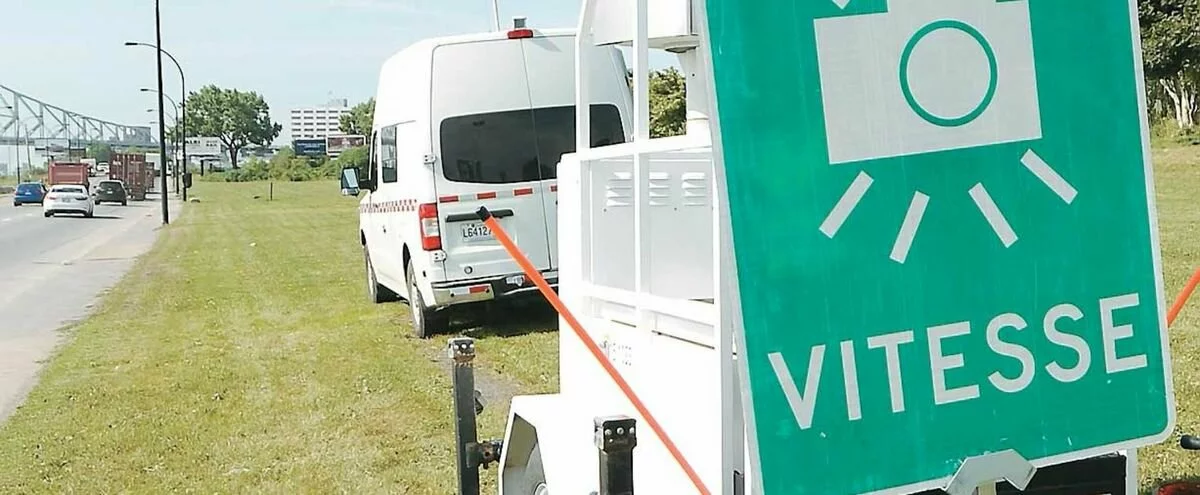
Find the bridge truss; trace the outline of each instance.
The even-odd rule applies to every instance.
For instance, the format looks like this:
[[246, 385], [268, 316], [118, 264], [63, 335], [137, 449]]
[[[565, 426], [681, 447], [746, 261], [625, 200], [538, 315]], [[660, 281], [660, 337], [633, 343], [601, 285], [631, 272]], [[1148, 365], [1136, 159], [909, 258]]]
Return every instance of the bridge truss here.
[[81, 147], [95, 143], [104, 143], [114, 147], [150, 146], [158, 143], [149, 126], [128, 126], [86, 116], [46, 103], [0, 84], [0, 145], [16, 145], [44, 147], [63, 143], [72, 148]]

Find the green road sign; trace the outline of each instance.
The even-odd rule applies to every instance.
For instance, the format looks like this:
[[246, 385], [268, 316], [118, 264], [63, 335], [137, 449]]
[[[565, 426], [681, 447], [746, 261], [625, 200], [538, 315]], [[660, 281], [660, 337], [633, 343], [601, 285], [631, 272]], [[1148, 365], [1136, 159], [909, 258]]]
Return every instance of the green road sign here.
[[736, 256], [758, 475], [768, 493], [830, 494], [915, 491], [945, 485], [966, 458], [1012, 449], [1039, 467], [1159, 441], [1172, 430], [1174, 418], [1136, 12], [1131, 0], [707, 0], [722, 155]]

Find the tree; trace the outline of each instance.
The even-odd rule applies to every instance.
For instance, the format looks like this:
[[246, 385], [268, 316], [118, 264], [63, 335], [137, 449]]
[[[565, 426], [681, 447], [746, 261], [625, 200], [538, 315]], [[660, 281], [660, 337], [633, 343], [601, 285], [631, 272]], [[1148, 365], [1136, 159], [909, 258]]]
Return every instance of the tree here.
[[649, 79], [650, 127], [651, 137], [664, 137], [684, 134], [686, 130], [686, 82], [682, 73], [673, 67], [661, 70], [651, 71]]
[[1200, 110], [1200, 47], [1200, 0], [1140, 0], [1139, 5], [1139, 19], [1142, 33], [1143, 59], [1146, 78], [1158, 83], [1169, 98], [1177, 124], [1181, 129], [1194, 127], [1196, 120], [1196, 115]]
[[88, 145], [86, 149], [86, 154], [89, 158], [93, 158], [98, 162], [109, 162], [114, 149], [110, 145], [103, 143], [94, 143]]
[[375, 106], [375, 101], [373, 97], [368, 100], [352, 107], [349, 113], [342, 115], [339, 120], [339, 127], [342, 133], [350, 135], [360, 135], [369, 136], [373, 127], [373, 117]]
[[261, 95], [253, 91], [247, 92], [234, 89], [223, 89], [211, 84], [190, 95], [187, 100], [187, 137], [207, 136], [216, 137], [221, 141], [229, 155], [233, 170], [238, 168], [238, 155], [243, 148], [250, 145], [268, 146], [281, 132], [282, 126], [272, 121], [269, 114], [269, 107]]

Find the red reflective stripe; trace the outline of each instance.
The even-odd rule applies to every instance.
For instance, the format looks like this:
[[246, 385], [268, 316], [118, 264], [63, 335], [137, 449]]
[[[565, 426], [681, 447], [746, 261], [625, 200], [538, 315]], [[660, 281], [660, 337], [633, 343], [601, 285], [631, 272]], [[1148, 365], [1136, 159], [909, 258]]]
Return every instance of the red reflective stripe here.
[[473, 286], [469, 288], [469, 293], [474, 294], [482, 293], [488, 290], [488, 285], [480, 285], [478, 286]]
[[532, 195], [534, 191], [533, 188], [521, 188], [523, 189], [518, 189], [514, 190], [514, 195], [517, 196], [528, 195]]
[[458, 196], [443, 196], [439, 197], [439, 202], [443, 203], [447, 203], [458, 202], [459, 200]]
[[497, 198], [497, 193], [495, 192], [487, 192], [483, 193], [479, 193], [476, 195], [477, 199], [483, 200], [484, 199], [493, 199]]

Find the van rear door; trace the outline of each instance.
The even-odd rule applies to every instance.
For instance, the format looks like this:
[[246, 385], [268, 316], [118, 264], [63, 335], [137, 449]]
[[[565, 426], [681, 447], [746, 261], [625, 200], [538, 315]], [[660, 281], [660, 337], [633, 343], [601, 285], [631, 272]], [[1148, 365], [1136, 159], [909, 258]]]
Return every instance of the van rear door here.
[[[529, 81], [538, 157], [542, 172], [543, 206], [547, 220], [545, 229], [550, 256], [550, 270], [558, 269], [557, 200], [557, 166], [563, 154], [576, 152], [575, 92], [576, 88], [574, 79], [575, 57], [574, 38], [569, 36], [550, 36], [523, 39], [523, 48]], [[622, 121], [622, 109], [628, 109], [631, 103], [628, 99], [629, 91], [625, 78], [625, 67], [618, 54], [612, 47], [598, 47], [589, 48], [605, 56], [593, 56], [594, 63], [590, 64], [589, 87], [591, 106], [591, 146], [597, 147], [626, 142], [627, 133]], [[566, 67], [567, 77], [561, 77]]]
[[[539, 271], [550, 269], [550, 255], [546, 235], [546, 218], [541, 183], [542, 171], [537, 158], [537, 143], [531, 110], [530, 92], [520, 40], [505, 39], [439, 46], [433, 56], [431, 111], [432, 145], [437, 157], [434, 170], [442, 247], [446, 254], [443, 264], [447, 280], [479, 279], [519, 273], [520, 269], [486, 227], [477, 219], [475, 212], [481, 206], [486, 206]], [[564, 68], [564, 76], [570, 78], [570, 66]]]

